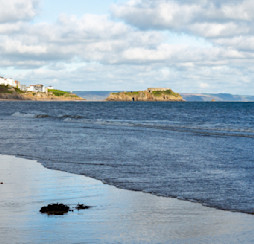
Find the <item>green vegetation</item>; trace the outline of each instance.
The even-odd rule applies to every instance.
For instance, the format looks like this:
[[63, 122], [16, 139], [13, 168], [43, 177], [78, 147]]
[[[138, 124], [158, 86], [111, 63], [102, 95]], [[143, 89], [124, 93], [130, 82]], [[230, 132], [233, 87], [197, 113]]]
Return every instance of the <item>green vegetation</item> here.
[[[177, 97], [181, 95], [178, 93], [173, 92], [171, 89], [169, 89], [165, 91], [152, 91], [152, 95], [159, 97], [160, 96], [164, 95], [173, 96]], [[123, 94], [129, 96], [138, 95], [142, 95], [140, 94], [147, 92], [145, 91], [132, 91], [128, 92], [122, 92], [122, 93]], [[116, 92], [118, 93], [112, 93], [112, 95], [120, 95], [121, 93], [121, 92]]]
[[9, 87], [4, 85], [0, 85], [0, 93], [12, 93], [9, 89]]
[[132, 96], [133, 95], [139, 95], [140, 92], [136, 91], [132, 92], [125, 92], [124, 94]]
[[16, 93], [24, 93], [24, 91], [23, 91], [18, 88], [14, 88]]
[[64, 96], [65, 94], [69, 94], [69, 92], [67, 92], [59, 90], [53, 89], [49, 89], [48, 92], [51, 93], [56, 96]]
[[152, 91], [152, 94], [155, 96], [167, 95], [172, 96], [180, 96], [180, 94], [178, 93], [173, 92], [170, 88], [169, 90], [163, 91]]
[[0, 85], [0, 93], [12, 93], [14, 92], [19, 93], [25, 93], [22, 91], [18, 88], [11, 87], [7, 85]]
[[138, 91], [132, 91], [130, 92], [120, 92], [110, 93], [113, 95], [120, 95], [121, 94], [133, 96], [131, 95], [139, 95], [140, 92]]
[[60, 96], [71, 97], [76, 97], [78, 96], [69, 92], [59, 90], [53, 89], [49, 89], [48, 92], [51, 93], [56, 96]]

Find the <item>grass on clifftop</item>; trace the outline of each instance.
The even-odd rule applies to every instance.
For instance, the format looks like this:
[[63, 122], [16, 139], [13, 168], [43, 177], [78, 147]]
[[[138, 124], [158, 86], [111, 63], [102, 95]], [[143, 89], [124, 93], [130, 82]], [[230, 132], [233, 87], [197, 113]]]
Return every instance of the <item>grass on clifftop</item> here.
[[114, 92], [110, 93], [113, 95], [117, 95], [121, 94], [130, 95], [130, 96], [133, 95], [137, 95], [141, 92], [137, 91], [133, 91], [129, 92]]
[[170, 88], [169, 90], [163, 91], [152, 91], [152, 94], [156, 96], [167, 95], [173, 96], [177, 97], [181, 95], [178, 93], [173, 92]]
[[[169, 89], [165, 91], [152, 91], [152, 95], [159, 97], [160, 96], [165, 95], [178, 97], [181, 95], [178, 93], [176, 93], [170, 89]], [[123, 94], [129, 96], [137, 95], [147, 92], [145, 91], [131, 91], [127, 92], [120, 92], [112, 93], [112, 95], [119, 95]]]
[[72, 97], [76, 97], [78, 96], [69, 92], [59, 90], [53, 89], [49, 89], [48, 92], [51, 93], [56, 96], [61, 96]]
[[137, 91], [133, 91], [135, 92], [125, 92], [126, 95], [131, 95], [129, 96], [136, 95], [137, 95], [141, 92]]
[[7, 85], [0, 85], [0, 93], [14, 93], [12, 92], [21, 93], [25, 93], [18, 88], [12, 87], [11, 87]]

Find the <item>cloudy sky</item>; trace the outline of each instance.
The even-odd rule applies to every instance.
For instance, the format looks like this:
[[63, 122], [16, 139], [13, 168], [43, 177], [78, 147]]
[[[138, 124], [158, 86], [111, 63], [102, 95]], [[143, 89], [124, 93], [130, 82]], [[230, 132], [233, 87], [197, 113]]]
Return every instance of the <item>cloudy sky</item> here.
[[65, 90], [143, 90], [149, 87], [169, 87], [178, 92], [228, 92], [236, 94], [254, 95], [254, 0], [248, 0], [112, 0], [0, 0], [0, 76], [15, 78], [25, 84], [43, 83]]

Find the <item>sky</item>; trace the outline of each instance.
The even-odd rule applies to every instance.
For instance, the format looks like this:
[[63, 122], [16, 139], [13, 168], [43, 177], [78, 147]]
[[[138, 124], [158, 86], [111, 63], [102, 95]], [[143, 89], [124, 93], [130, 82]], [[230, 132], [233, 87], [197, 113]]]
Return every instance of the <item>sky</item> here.
[[248, 0], [105, 0], [0, 0], [0, 76], [19, 80], [23, 84], [40, 84], [51, 85], [58, 89], [75, 91], [80, 90], [95, 91], [144, 90], [149, 87], [168, 87], [177, 92], [186, 93], [230, 93], [244, 95], [254, 95], [254, 0]]

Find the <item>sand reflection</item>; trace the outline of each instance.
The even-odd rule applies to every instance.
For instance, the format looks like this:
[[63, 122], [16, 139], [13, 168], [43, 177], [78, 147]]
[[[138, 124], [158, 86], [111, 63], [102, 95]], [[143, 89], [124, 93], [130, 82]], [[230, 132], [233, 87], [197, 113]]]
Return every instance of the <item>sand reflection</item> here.
[[[0, 187], [0, 237], [1, 243], [13, 243], [17, 242], [30, 243], [103, 243], [172, 243], [199, 243], [203, 242], [210, 243], [224, 242], [229, 243], [250, 242], [254, 240], [254, 216], [244, 214], [227, 212], [201, 206], [201, 205], [174, 199], [159, 197], [148, 194], [118, 189], [112, 186], [104, 185], [99, 181], [86, 177], [53, 170], [46, 169], [37, 162], [13, 157], [0, 155], [0, 181], [5, 182]], [[76, 211], [63, 216], [46, 216], [39, 213], [39, 209], [43, 206], [55, 202], [59, 202], [73, 206], [80, 202], [94, 207], [83, 211]]]

